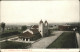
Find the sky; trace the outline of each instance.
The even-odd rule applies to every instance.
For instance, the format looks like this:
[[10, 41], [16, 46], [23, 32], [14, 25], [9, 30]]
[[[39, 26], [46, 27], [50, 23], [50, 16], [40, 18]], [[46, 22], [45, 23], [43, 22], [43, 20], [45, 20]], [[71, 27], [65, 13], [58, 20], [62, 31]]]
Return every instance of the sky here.
[[44, 22], [46, 20], [50, 23], [58, 23], [73, 22], [79, 22], [79, 2], [77, 1], [1, 1], [1, 22], [10, 23], [40, 23], [38, 22], [42, 19]]

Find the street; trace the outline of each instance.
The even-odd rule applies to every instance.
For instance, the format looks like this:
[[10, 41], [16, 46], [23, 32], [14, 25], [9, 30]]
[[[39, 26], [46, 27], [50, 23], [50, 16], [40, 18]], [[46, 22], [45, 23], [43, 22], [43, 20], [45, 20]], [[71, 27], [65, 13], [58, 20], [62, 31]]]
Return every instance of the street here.
[[[64, 31], [56, 31], [52, 32], [53, 34], [53, 36], [45, 37], [38, 41], [32, 44], [30, 48], [28, 49], [37, 48], [46, 48], [47, 47], [60, 36], [63, 32]], [[54, 36], [54, 34], [55, 34], [55, 35]]]

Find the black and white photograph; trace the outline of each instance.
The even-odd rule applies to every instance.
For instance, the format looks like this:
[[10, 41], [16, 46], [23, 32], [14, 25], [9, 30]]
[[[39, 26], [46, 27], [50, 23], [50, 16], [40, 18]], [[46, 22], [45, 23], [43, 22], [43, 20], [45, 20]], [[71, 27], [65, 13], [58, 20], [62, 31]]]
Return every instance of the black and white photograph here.
[[[21, 50], [26, 49], [24, 50], [31, 49], [52, 49], [50, 50], [54, 49], [80, 49], [80, 19], [79, 12], [80, 12], [79, 10], [80, 6], [79, 8], [80, 2], [77, 0], [72, 0], [74, 1], [70, 0], [71, 1], [67, 0], [68, 1], [64, 0], [64, 1], [62, 0], [61, 1], [59, 0], [32, 0], [28, 1], [30, 0], [22, 1], [24, 0], [18, 1], [20, 0], [13, 0], [15, 1], [11, 0], [12, 1], [8, 0], [3, 0], [1, 1], [0, 2], [0, 49], [23, 49]], [[80, 52], [78, 51], [74, 51], [72, 50], [72, 52]], [[32, 50], [28, 50], [27, 52], [28, 52]], [[4, 52], [6, 51], [1, 51]], [[45, 52], [44, 50], [43, 52]]]

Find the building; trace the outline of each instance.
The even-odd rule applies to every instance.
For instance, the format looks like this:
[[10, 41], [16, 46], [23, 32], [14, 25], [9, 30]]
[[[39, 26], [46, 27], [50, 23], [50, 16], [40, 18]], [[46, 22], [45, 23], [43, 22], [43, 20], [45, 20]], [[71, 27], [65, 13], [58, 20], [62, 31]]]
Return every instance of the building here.
[[32, 29], [28, 29], [24, 31], [23, 32], [20, 36], [19, 34], [19, 38], [24, 41], [33, 41], [38, 39], [42, 37], [44, 37], [48, 35], [48, 22], [46, 21], [43, 23], [42, 19], [39, 23], [39, 25], [35, 25], [30, 28]]
[[46, 21], [43, 23], [42, 19], [39, 23], [39, 31], [42, 37], [46, 36], [47, 34], [48, 36], [48, 22]]
[[30, 28], [33, 29], [38, 29], [39, 26], [38, 25], [34, 25]]
[[24, 41], [33, 41], [38, 39], [42, 37], [41, 36], [38, 30], [39, 29], [28, 29], [24, 31], [23, 32], [23, 33], [19, 35], [19, 38]]
[[74, 29], [78, 30], [78, 26], [74, 26], [68, 25], [61, 25], [57, 28], [60, 30], [65, 31], [73, 31]]

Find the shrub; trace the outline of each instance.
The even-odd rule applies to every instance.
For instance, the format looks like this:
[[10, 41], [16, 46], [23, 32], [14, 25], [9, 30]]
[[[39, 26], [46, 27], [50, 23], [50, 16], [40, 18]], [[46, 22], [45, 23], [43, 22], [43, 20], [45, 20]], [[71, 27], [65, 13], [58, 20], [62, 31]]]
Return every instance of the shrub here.
[[17, 42], [5, 41], [6, 42], [1, 42], [1, 49], [23, 49], [32, 44], [29, 43], [25, 43]]
[[16, 31], [12, 31], [14, 32], [10, 32], [2, 33], [0, 36], [2, 38], [14, 35], [20, 34], [20, 32]]

